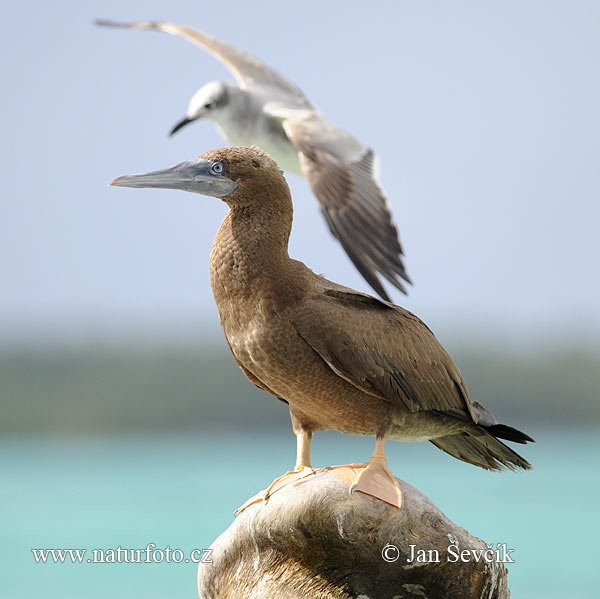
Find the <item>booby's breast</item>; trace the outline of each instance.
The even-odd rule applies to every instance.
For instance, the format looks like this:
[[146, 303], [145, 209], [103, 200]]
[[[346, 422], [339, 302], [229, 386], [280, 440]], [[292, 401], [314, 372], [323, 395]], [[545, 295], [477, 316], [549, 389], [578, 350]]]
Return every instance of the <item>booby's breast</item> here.
[[374, 435], [386, 423], [391, 426], [396, 417], [391, 404], [367, 395], [333, 373], [321, 358], [306, 345], [293, 328], [289, 320], [265, 314], [249, 323], [245, 328], [232, 331], [223, 323], [230, 346], [238, 362], [269, 388], [275, 395], [288, 401], [291, 411], [307, 417], [314, 425], [313, 431], [334, 429], [347, 434]]

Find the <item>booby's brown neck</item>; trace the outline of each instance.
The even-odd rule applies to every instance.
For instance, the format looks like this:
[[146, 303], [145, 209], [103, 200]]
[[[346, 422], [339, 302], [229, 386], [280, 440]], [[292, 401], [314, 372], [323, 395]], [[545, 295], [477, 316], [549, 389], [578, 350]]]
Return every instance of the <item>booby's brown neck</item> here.
[[278, 189], [271, 189], [263, 194], [254, 195], [252, 202], [236, 201], [228, 202], [230, 209], [219, 229], [212, 246], [210, 261], [211, 284], [219, 309], [226, 303], [238, 303], [244, 299], [256, 300], [269, 298], [273, 301], [289, 292], [294, 285], [293, 280], [293, 263], [288, 254], [288, 244], [292, 223], [292, 202], [286, 185]]

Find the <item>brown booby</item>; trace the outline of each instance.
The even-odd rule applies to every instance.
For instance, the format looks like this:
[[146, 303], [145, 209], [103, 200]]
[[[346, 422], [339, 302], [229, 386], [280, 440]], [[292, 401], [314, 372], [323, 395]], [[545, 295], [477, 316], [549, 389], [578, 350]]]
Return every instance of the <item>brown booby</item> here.
[[284, 476], [288, 482], [310, 474], [310, 445], [313, 432], [332, 428], [347, 434], [376, 436], [375, 453], [366, 467], [357, 470], [354, 488], [398, 506], [401, 502], [400, 491], [387, 466], [384, 450], [385, 439], [404, 441], [429, 441], [455, 458], [489, 470], [530, 468], [530, 464], [499, 439], [523, 443], [533, 439], [516, 429], [496, 422], [491, 412], [475, 401], [471, 401], [461, 373], [427, 326], [414, 315], [401, 307], [329, 281], [288, 256], [288, 242], [292, 225], [292, 200], [285, 178], [271, 157], [256, 148], [230, 147], [208, 152], [201, 157], [163, 170], [116, 178], [110, 185], [178, 189], [221, 198], [230, 208], [213, 242], [210, 259], [210, 280], [225, 336], [236, 361], [251, 382], [289, 404], [292, 423], [298, 442], [295, 471]]
[[336, 237], [355, 266], [372, 288], [384, 299], [390, 299], [377, 273], [406, 294], [405, 288], [400, 279], [411, 284], [403, 263], [403, 252], [386, 197], [378, 180], [377, 158], [373, 150], [352, 136], [331, 124], [318, 112], [298, 87], [261, 61], [238, 48], [207, 33], [188, 27], [165, 22], [116, 23], [99, 19], [100, 25], [162, 31], [182, 38], [202, 47], [223, 63], [232, 72], [237, 84], [225, 81], [211, 82], [202, 87], [191, 99], [185, 118], [172, 128], [171, 135], [191, 122], [203, 118], [211, 118], [226, 140], [238, 146], [258, 146], [270, 154], [283, 169], [306, 177], [319, 202], [330, 231]]

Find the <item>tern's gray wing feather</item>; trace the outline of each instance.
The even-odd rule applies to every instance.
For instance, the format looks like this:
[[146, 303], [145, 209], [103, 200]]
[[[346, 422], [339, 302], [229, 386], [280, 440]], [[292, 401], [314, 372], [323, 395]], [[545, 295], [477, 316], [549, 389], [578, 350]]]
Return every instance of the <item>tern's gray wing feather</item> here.
[[357, 269], [378, 294], [385, 299], [390, 299], [378, 277], [378, 273], [403, 292], [407, 293], [400, 278], [411, 284], [402, 260], [403, 252], [386, 198], [376, 178], [374, 152], [350, 135], [333, 126], [314, 111], [293, 111], [273, 110], [283, 121], [283, 126], [288, 136], [301, 153], [300, 158], [302, 169], [321, 205], [324, 216], [332, 233], [340, 242]]
[[97, 25], [117, 27], [153, 30], [165, 32], [182, 38], [201, 47], [223, 63], [231, 71], [240, 87], [245, 88], [253, 84], [274, 87], [297, 98], [301, 98], [306, 106], [310, 106], [310, 103], [299, 88], [276, 71], [255, 57], [235, 46], [205, 32], [189, 27], [166, 22], [156, 22], [146, 21], [123, 23], [106, 20], [96, 20]]

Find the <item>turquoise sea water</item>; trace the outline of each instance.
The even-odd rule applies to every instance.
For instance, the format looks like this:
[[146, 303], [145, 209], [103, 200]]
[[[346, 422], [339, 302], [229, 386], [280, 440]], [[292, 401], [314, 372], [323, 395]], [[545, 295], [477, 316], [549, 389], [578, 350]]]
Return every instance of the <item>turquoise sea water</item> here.
[[[31, 548], [87, 548], [86, 560], [93, 548], [145, 548], [148, 543], [185, 551], [205, 548], [232, 522], [234, 509], [293, 464], [295, 445], [292, 433], [269, 436], [262, 432], [213, 432], [209, 434], [145, 437], [105, 437], [78, 439], [3, 438], [0, 442], [1, 597], [10, 598], [81, 598], [196, 597], [196, 564], [35, 563]], [[600, 431], [569, 431], [529, 430], [539, 443], [523, 448], [523, 453], [534, 465], [533, 472], [492, 474], [453, 460], [429, 444], [388, 443], [388, 459], [394, 473], [422, 491], [455, 522], [490, 543], [505, 543], [514, 550], [515, 564], [509, 566], [509, 585], [514, 599], [592, 598], [597, 596], [598, 526]], [[313, 441], [314, 466], [367, 460], [374, 441], [322, 432]]]

